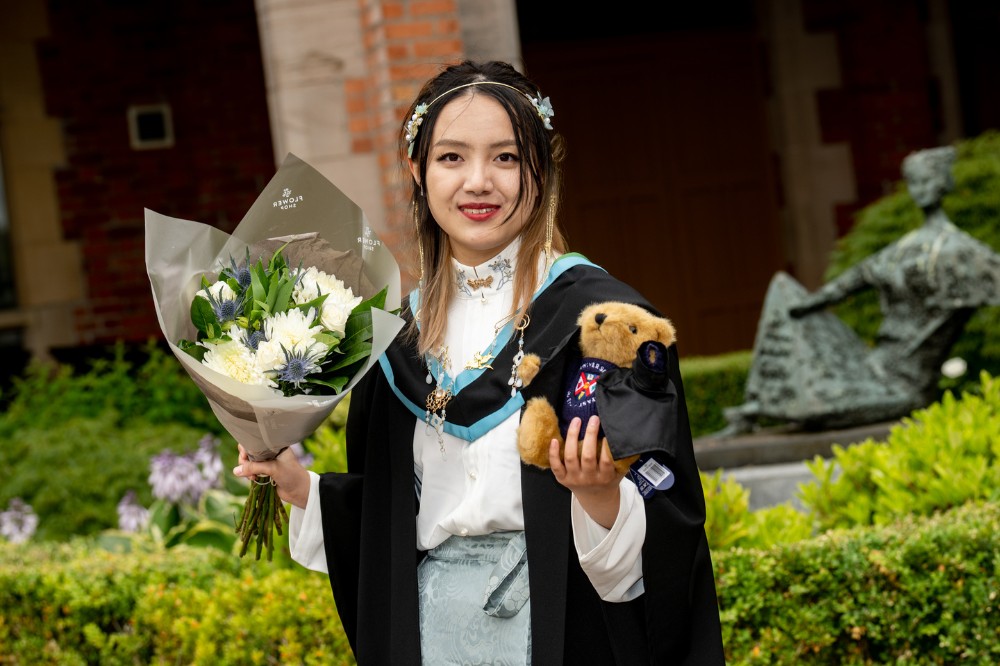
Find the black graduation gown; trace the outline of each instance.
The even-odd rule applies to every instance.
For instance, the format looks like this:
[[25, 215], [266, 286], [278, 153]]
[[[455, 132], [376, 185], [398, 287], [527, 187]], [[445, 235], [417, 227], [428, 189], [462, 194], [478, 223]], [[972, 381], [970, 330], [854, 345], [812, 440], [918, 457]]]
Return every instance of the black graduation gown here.
[[[675, 348], [671, 347], [667, 366], [678, 397], [672, 451], [654, 454], [677, 478], [672, 487], [645, 499], [647, 530], [643, 550], [643, 594], [632, 602], [602, 602], [580, 566], [573, 542], [570, 515], [570, 492], [556, 481], [550, 471], [523, 465], [521, 474], [531, 600], [532, 662], [537, 666], [564, 664], [677, 664], [705, 666], [724, 663], [719, 615], [712, 566], [704, 529], [704, 499], [693, 450]], [[347, 430], [348, 473], [321, 475], [320, 495], [327, 560], [337, 609], [357, 659], [362, 666], [420, 664], [417, 576], [416, 517], [412, 439], [416, 416], [397, 396], [391, 384], [418, 403], [427, 395], [426, 373], [414, 349], [398, 339], [386, 353], [392, 368], [392, 383], [381, 367], [374, 368], [353, 390]], [[575, 321], [585, 305], [604, 300], [631, 302], [654, 310], [637, 292], [592, 265], [577, 265], [562, 274], [534, 300], [524, 347], [543, 359], [543, 370], [523, 392], [524, 399], [545, 394], [557, 405], [567, 367], [579, 361]], [[496, 367], [465, 388], [448, 406], [449, 421], [469, 424], [484, 416], [483, 404], [500, 404], [510, 398], [507, 372], [517, 345], [512, 340], [491, 364]]]

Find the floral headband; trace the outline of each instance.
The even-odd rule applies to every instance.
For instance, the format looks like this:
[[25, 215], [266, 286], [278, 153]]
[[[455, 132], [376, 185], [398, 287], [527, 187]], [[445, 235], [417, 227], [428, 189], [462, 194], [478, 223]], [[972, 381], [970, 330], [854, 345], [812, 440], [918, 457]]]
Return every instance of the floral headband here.
[[495, 85], [505, 87], [524, 95], [534, 107], [545, 128], [549, 130], [553, 129], [550, 120], [555, 114], [549, 98], [542, 98], [541, 93], [537, 92], [537, 97], [533, 97], [513, 86], [504, 83], [493, 81], [476, 81], [452, 88], [442, 93], [429, 102], [417, 105], [412, 116], [405, 126], [406, 131], [405, 138], [408, 144], [407, 155], [412, 158], [412, 154], [416, 138], [424, 116], [432, 105], [443, 97], [457, 90], [473, 86], [484, 85]]

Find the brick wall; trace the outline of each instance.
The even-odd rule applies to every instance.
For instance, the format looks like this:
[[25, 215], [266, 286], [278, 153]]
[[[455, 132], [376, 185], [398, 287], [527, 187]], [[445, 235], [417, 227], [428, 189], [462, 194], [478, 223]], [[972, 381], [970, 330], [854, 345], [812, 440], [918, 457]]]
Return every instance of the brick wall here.
[[[355, 150], [376, 152], [382, 176], [387, 228], [382, 237], [404, 263], [410, 254], [407, 250], [411, 222], [405, 202], [409, 192], [407, 175], [400, 166], [399, 131], [410, 103], [425, 81], [439, 72], [442, 66], [462, 60], [464, 52], [456, 3], [452, 0], [360, 0], [369, 76], [364, 80], [348, 82], [348, 109]], [[403, 270], [415, 275], [413, 266], [402, 265]]]
[[[67, 160], [56, 176], [60, 212], [65, 238], [81, 242], [87, 295], [74, 314], [81, 344], [103, 344], [119, 339], [137, 342], [159, 334], [144, 264], [144, 207], [175, 217], [208, 223], [231, 232], [274, 172], [274, 166], [255, 13], [252, 0], [120, 2], [107, 0], [83, 3], [55, 0], [49, 2], [50, 36], [37, 45], [48, 115], [62, 121]], [[130, 148], [126, 118], [128, 105], [164, 103], [170, 103], [176, 142], [172, 148], [136, 151]]]

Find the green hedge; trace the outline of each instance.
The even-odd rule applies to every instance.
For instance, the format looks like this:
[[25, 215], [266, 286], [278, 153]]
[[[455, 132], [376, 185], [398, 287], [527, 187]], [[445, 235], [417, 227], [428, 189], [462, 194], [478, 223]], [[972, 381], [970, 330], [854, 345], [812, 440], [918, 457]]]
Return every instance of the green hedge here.
[[[831, 532], [818, 538], [768, 550], [735, 549], [714, 554], [725, 645], [729, 664], [1000, 664], [1000, 555], [1000, 504], [976, 502], [931, 518], [909, 517], [892, 525]], [[57, 546], [0, 544], [0, 654], [16, 664], [353, 664], [325, 576], [300, 569], [286, 570], [251, 565], [212, 549], [177, 549], [113, 555], [79, 541]]]
[[993, 666], [1000, 662], [1000, 504], [972, 503], [933, 518], [908, 517], [890, 526], [829, 533], [819, 538], [767, 551], [738, 549], [715, 555], [727, 661], [732, 666], [748, 664], [961, 664]]
[[744, 400], [744, 390], [752, 358], [750, 350], [709, 357], [692, 357], [680, 360], [680, 369], [684, 385], [686, 402], [693, 436], [697, 437], [718, 431], [727, 425], [722, 411], [724, 407], [741, 404]]
[[0, 650], [3, 663], [42, 665], [98, 664], [102, 666], [137, 664], [245, 665], [250, 664], [354, 664], [337, 616], [326, 576], [302, 570], [280, 570], [258, 566], [243, 566], [236, 557], [211, 549], [178, 548], [115, 555], [78, 540], [72, 544], [20, 546], [0, 544]]

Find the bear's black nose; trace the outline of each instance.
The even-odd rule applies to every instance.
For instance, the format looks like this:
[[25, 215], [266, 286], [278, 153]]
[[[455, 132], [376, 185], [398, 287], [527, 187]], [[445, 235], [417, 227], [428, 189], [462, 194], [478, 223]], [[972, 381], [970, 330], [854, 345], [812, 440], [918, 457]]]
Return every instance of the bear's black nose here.
[[594, 319], [598, 326], [600, 326], [606, 320], [607, 316], [607, 315], [603, 313], [599, 313], [595, 315]]

